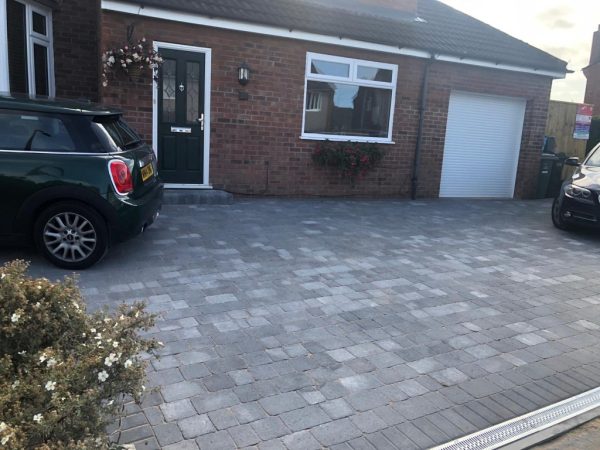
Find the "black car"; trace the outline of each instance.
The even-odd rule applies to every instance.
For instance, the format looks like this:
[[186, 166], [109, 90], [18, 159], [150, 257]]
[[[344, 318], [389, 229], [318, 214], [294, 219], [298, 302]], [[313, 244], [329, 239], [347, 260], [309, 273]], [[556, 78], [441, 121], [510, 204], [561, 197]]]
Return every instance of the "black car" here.
[[163, 185], [158, 177], [154, 152], [125, 122], [120, 111], [104, 108], [90, 103], [0, 95], [0, 190], [3, 194], [0, 204], [0, 242], [33, 242], [44, 256], [56, 265], [68, 269], [84, 269], [99, 261], [111, 245], [130, 238], [145, 230], [156, 218], [162, 205]]
[[600, 143], [589, 154], [581, 165], [577, 157], [567, 159], [566, 165], [577, 167], [572, 177], [564, 182], [559, 194], [554, 201], [552, 209], [552, 221], [557, 228], [565, 230], [578, 225], [589, 227], [600, 227]]

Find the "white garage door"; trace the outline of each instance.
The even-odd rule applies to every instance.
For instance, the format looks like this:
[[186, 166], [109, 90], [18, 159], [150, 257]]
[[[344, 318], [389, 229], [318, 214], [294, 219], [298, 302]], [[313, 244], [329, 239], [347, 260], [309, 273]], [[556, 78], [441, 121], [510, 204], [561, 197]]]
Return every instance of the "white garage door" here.
[[514, 189], [521, 143], [526, 103], [524, 99], [480, 95], [462, 92], [452, 92], [450, 100], [440, 190], [440, 197], [470, 197], [513, 198]]

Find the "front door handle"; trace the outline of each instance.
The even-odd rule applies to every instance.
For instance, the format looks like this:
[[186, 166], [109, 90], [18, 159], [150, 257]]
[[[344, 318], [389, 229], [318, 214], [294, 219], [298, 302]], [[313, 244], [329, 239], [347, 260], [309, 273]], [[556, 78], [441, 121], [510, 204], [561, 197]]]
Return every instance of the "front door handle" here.
[[201, 128], [201, 131], [204, 131], [205, 123], [205, 116], [203, 112], [197, 120], [200, 124]]

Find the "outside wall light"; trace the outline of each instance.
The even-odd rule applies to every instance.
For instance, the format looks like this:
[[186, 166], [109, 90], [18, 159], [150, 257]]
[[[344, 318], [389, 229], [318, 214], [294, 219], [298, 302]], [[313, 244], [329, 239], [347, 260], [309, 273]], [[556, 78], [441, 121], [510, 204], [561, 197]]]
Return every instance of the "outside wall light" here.
[[250, 68], [244, 61], [238, 69], [238, 81], [240, 85], [245, 86], [248, 84], [250, 76]]

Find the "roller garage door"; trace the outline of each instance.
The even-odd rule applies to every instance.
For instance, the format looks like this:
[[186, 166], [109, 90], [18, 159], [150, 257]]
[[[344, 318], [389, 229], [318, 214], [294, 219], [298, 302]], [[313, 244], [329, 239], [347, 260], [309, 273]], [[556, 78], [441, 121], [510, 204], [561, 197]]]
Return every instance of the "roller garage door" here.
[[525, 114], [526, 100], [517, 98], [490, 96], [461, 92], [452, 92], [450, 99], [440, 189], [440, 197], [468, 197], [513, 198]]

